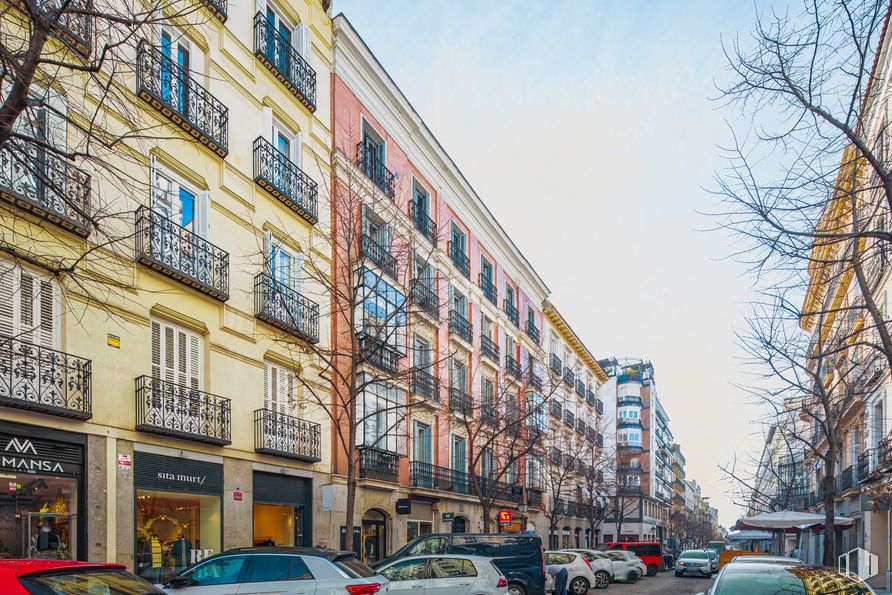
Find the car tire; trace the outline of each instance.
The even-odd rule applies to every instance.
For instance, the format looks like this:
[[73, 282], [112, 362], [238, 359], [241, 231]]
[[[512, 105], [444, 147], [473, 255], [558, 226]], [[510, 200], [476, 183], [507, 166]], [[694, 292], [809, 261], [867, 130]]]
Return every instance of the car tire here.
[[602, 570], [598, 570], [600, 571], [595, 572], [595, 587], [601, 589], [605, 589], [608, 587], [611, 578], [609, 572]]
[[683, 573], [681, 572], [676, 571], [674, 574], [675, 574], [675, 577], [679, 577], [683, 576]]
[[657, 565], [653, 564], [647, 566], [647, 576], [652, 577], [657, 575], [659, 569]]
[[570, 581], [567, 590], [567, 592], [572, 595], [586, 595], [590, 588], [589, 582], [585, 578], [581, 577], [577, 577]]
[[627, 580], [629, 581], [627, 582], [635, 582], [639, 577], [637, 571], [634, 571], [634, 570], [629, 572]]
[[508, 588], [507, 595], [526, 595], [526, 589], [522, 585], [515, 583], [509, 583]]

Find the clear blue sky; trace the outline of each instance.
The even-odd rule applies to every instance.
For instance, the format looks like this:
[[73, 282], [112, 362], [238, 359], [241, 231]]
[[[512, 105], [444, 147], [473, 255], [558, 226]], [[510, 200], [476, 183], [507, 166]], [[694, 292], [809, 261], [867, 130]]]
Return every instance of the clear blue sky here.
[[752, 3], [736, 1], [600, 1], [334, 0], [334, 13], [343, 11], [550, 288], [553, 300], [596, 356], [641, 356], [654, 361], [658, 389], [686, 458], [688, 476], [698, 480], [720, 510], [722, 524], [731, 525], [739, 512], [724, 495], [730, 487], [717, 468], [740, 453], [761, 447], [755, 407], [731, 383], [745, 380], [731, 330], [741, 324], [750, 285], [741, 266], [723, 259], [733, 250], [729, 238], [703, 230], [714, 222], [696, 212], [713, 208], [714, 200], [703, 188], [712, 186], [713, 171], [722, 165], [717, 147], [729, 140], [725, 110], [708, 98], [716, 96], [715, 82], [726, 76], [720, 40], [750, 31], [756, 9]]

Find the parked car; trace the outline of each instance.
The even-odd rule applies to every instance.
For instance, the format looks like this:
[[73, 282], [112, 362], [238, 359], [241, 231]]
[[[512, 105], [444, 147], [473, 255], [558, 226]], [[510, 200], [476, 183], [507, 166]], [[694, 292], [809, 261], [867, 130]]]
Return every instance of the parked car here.
[[447, 554], [446, 555], [418, 556], [400, 559], [378, 568], [377, 572], [389, 580], [388, 593], [424, 589], [428, 592], [440, 595], [505, 595], [508, 591], [508, 582], [489, 557]]
[[801, 565], [805, 563], [797, 558], [770, 556], [748, 555], [744, 555], [740, 556], [736, 556], [729, 562], [737, 564], [743, 563], [747, 564], [752, 563], [772, 563], [794, 565]]
[[272, 593], [279, 595], [297, 595], [311, 593], [341, 593], [345, 591], [351, 595], [370, 595], [387, 590], [388, 581], [360, 561], [354, 553], [317, 548], [267, 547], [236, 548], [210, 557], [175, 575], [163, 585], [164, 593], [182, 595], [256, 595]]
[[718, 572], [719, 564], [719, 556], [717, 552], [712, 549], [707, 548], [703, 550], [706, 551], [709, 557], [710, 561], [711, 569], [711, 573], [714, 574]]
[[492, 558], [495, 565], [508, 581], [508, 595], [543, 595], [545, 586], [544, 550], [540, 536], [525, 534], [429, 534], [417, 538], [400, 549], [388, 558], [374, 565], [375, 569], [396, 560], [412, 556], [450, 554], [476, 555]]
[[[572, 595], [585, 595], [596, 586], [597, 580], [589, 562], [583, 555], [577, 552], [561, 551], [545, 551], [545, 558], [546, 566], [560, 566], [568, 570], [567, 591]], [[549, 573], [546, 577], [546, 594], [554, 590], [554, 577]]]
[[59, 560], [21, 559], [2, 559], [0, 563], [0, 593], [7, 595], [27, 595], [33, 593], [44, 595], [69, 595], [73, 593], [113, 593], [123, 595], [141, 595], [164, 594], [159, 590], [143, 579], [127, 571], [125, 566], [117, 564], [105, 564]]
[[635, 581], [642, 577], [646, 572], [646, 567], [642, 560], [629, 551], [621, 550], [610, 550], [604, 553], [611, 561], [614, 576], [614, 580], [619, 580], [631, 582]]
[[608, 542], [601, 547], [605, 550], [611, 550], [620, 549], [630, 551], [642, 559], [646, 566], [648, 576], [655, 576], [663, 565], [663, 557], [662, 544], [659, 542]]
[[716, 540], [714, 541], [709, 541], [707, 544], [707, 549], [711, 549], [715, 551], [719, 554], [724, 551], [726, 551], [726, 543], [722, 540]]
[[600, 588], [607, 588], [610, 582], [613, 578], [613, 565], [611, 561], [604, 552], [590, 549], [577, 549], [567, 548], [560, 551], [575, 552], [581, 554], [588, 562], [596, 578], [595, 587]]
[[731, 563], [724, 566], [708, 592], [709, 595], [774, 595], [781, 593], [820, 595], [838, 594], [843, 593], [847, 595], [866, 595], [875, 593], [864, 581], [852, 574], [841, 573], [829, 568], [809, 566], [800, 564], [764, 563], [752, 563]]
[[712, 573], [712, 561], [709, 554], [706, 550], [699, 549], [695, 550], [686, 550], [681, 553], [678, 558], [675, 565], [675, 576], [680, 577], [686, 575], [690, 575], [711, 577]]

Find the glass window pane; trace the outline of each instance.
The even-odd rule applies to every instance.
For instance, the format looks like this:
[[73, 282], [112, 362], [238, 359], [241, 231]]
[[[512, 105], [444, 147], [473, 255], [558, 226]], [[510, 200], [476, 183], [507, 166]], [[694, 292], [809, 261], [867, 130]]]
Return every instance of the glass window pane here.
[[451, 558], [436, 558], [431, 561], [431, 578], [448, 578], [455, 577], [476, 576], [476, 570], [472, 562], [468, 560]]
[[251, 569], [246, 580], [248, 582], [263, 582], [284, 581], [288, 580], [292, 561], [292, 556], [262, 555], [253, 556]]
[[202, 586], [228, 584], [236, 583], [247, 558], [246, 556], [229, 556], [221, 558], [215, 559], [198, 566], [186, 574], [194, 581], [193, 585], [198, 586]]
[[419, 580], [424, 578], [426, 560], [410, 560], [397, 563], [381, 572], [382, 575], [394, 582], [412, 580]]
[[293, 556], [292, 559], [289, 578], [292, 580], [308, 580], [313, 578], [313, 576], [303, 559], [298, 556]]

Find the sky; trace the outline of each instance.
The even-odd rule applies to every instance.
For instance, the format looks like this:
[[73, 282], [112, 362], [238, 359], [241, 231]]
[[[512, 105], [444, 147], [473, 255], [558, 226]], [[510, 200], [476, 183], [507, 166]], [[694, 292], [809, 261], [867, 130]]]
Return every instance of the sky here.
[[717, 85], [728, 77], [721, 41], [748, 34], [757, 13], [753, 2], [705, 0], [621, 1], [334, 0], [333, 14], [345, 14], [552, 292], [550, 298], [596, 357], [626, 356], [650, 359], [654, 364], [657, 389], [687, 461], [687, 477], [696, 479], [719, 511], [722, 524], [730, 527], [741, 512], [730, 500], [731, 483], [718, 468], [761, 449], [761, 412], [735, 384], [748, 381], [733, 329], [741, 327], [753, 291], [744, 267], [732, 260], [732, 237], [710, 230], [715, 222], [702, 212], [715, 208], [713, 173], [724, 166], [719, 146], [728, 144], [732, 115], [717, 100]]

